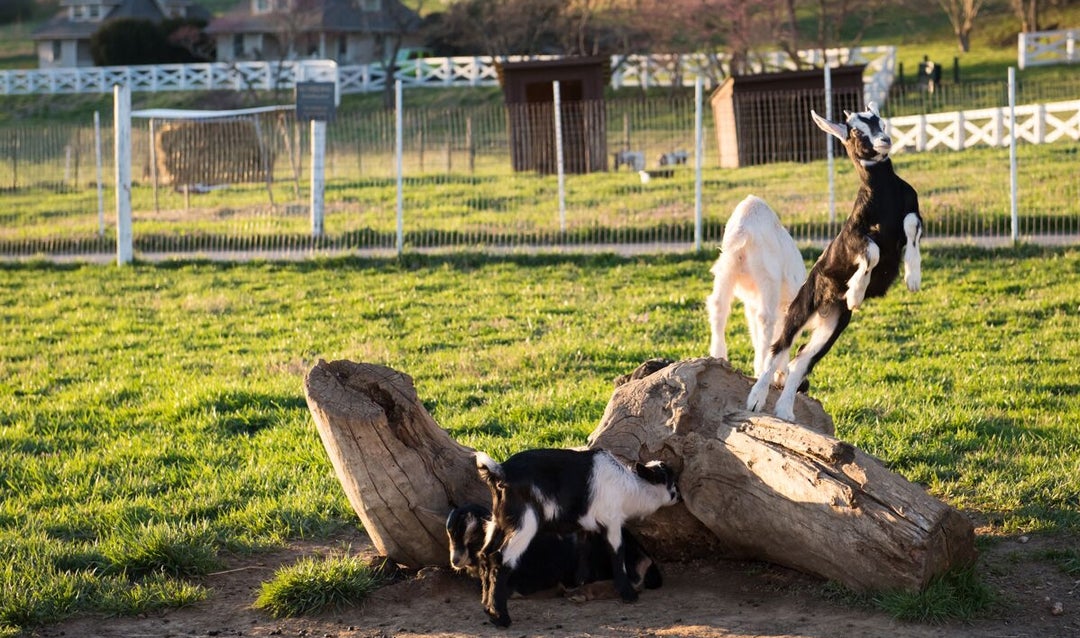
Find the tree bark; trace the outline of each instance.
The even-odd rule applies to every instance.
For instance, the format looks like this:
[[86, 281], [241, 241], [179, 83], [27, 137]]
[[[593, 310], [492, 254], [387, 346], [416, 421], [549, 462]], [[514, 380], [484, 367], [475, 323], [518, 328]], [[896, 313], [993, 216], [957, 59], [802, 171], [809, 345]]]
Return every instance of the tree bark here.
[[[800, 394], [795, 405], [796, 424], [742, 410], [753, 381], [717, 359], [701, 358], [662, 367], [646, 364], [616, 389], [589, 446], [606, 448], [628, 461], [662, 459], [677, 468], [685, 503], [661, 510], [638, 527], [649, 549], [659, 559], [737, 557], [767, 560], [832, 579], [859, 590], [920, 589], [935, 575], [974, 559], [973, 527], [962, 515], [850, 445], [834, 438], [832, 421], [817, 402]], [[319, 361], [305, 380], [306, 397], [321, 437], [350, 502], [379, 551], [405, 566], [445, 565], [449, 561], [443, 522], [451, 506], [472, 502], [490, 503], [490, 493], [476, 473], [472, 450], [454, 442], [422, 406], [409, 377], [379, 365]], [[774, 390], [767, 407], [779, 396]]]
[[[627, 383], [616, 390], [597, 429], [589, 437], [589, 446], [606, 448], [624, 459], [661, 459], [676, 467], [686, 510], [720, 541], [717, 550], [728, 556], [762, 559], [835, 580], [857, 590], [921, 590], [934, 576], [975, 560], [974, 527], [962, 514], [885, 467], [881, 462], [831, 435], [831, 420], [819, 422], [820, 405], [800, 394], [795, 411], [798, 424], [742, 409], [752, 381], [713, 359], [694, 359], [673, 365], [643, 379]], [[650, 517], [642, 532], [664, 553], [678, 549], [686, 518], [670, 507]], [[779, 392], [772, 389], [767, 406], [770, 410]]]
[[473, 450], [457, 443], [437, 424], [418, 399], [411, 377], [383, 366], [342, 361], [327, 362], [320, 360], [304, 380], [307, 402], [324, 445], [349, 500], [379, 552], [400, 564], [412, 567], [448, 564], [448, 549], [444, 522], [451, 507], [461, 504], [490, 502], [490, 492], [477, 475]]

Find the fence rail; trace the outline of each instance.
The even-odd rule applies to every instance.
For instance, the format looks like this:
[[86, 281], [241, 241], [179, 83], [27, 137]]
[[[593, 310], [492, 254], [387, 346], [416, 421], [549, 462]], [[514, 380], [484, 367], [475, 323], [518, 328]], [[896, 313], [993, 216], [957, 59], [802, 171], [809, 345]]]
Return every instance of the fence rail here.
[[[1008, 108], [996, 108], [889, 118], [889, 127], [893, 138], [895, 151], [926, 151], [941, 147], [958, 150], [980, 145], [1001, 147], [1010, 145], [1010, 117]], [[1080, 141], [1080, 100], [1066, 102], [1018, 106], [1015, 110], [1017, 139], [1034, 144], [1050, 143], [1066, 138]]]
[[1022, 70], [1031, 66], [1045, 65], [1080, 62], [1080, 54], [1077, 50], [1076, 43], [1080, 33], [1080, 29], [1061, 30], [1023, 33], [1018, 34], [1018, 68]]
[[[92, 67], [0, 71], [0, 87], [5, 95], [110, 93], [114, 84], [128, 85], [132, 91], [148, 92], [251, 89], [258, 90], [291, 89], [299, 80], [337, 81], [340, 94], [377, 92], [386, 89], [388, 70], [381, 64], [339, 66], [328, 60], [251, 62]], [[694, 54], [611, 56], [612, 87], [693, 86], [697, 77], [703, 78], [707, 86], [719, 83], [727, 73], [727, 60], [721, 55]], [[754, 72], [775, 71], [822, 64], [866, 64], [867, 99], [883, 102], [894, 79], [896, 62], [895, 46], [876, 46], [799, 51], [799, 65], [784, 53], [770, 52], [752, 57], [748, 70]], [[498, 86], [497, 63], [525, 59], [520, 57], [473, 56], [469, 57], [423, 58], [400, 63], [395, 76], [405, 87]], [[559, 56], [539, 56], [530, 59], [551, 59]]]

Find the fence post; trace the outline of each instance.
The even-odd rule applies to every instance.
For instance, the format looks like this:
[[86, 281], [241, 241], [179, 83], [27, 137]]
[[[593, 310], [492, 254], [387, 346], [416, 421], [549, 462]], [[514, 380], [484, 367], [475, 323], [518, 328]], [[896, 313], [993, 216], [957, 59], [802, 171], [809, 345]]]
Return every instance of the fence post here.
[[966, 129], [964, 111], [957, 111], [955, 115], [954, 124], [956, 136], [953, 149], [959, 151], [965, 149]]
[[132, 207], [131, 196], [131, 95], [129, 86], [117, 84], [114, 88], [114, 141], [117, 226], [117, 264], [122, 265], [132, 262], [133, 257]]
[[553, 99], [557, 173], [558, 189], [558, 202], [560, 226], [560, 233], [566, 233], [565, 175], [564, 164], [560, 85], [560, 81], [553, 81]]
[[324, 190], [325, 182], [325, 166], [327, 121], [315, 118], [310, 121], [311, 148], [310, 202], [311, 228], [312, 238], [320, 238], [324, 236], [325, 200]]
[[704, 160], [703, 155], [703, 93], [702, 76], [697, 74], [695, 81], [695, 209], [694, 251], [702, 251], [703, 229], [702, 191], [703, 187], [702, 176]]
[[1027, 45], [1027, 33], [1021, 31], [1018, 35], [1018, 66], [1021, 71], [1025, 69]]
[[396, 173], [396, 216], [397, 220], [396, 233], [396, 250], [398, 257], [402, 257], [403, 251], [403, 138], [402, 85], [400, 80], [395, 80], [395, 151]]
[[1016, 92], [1016, 86], [1015, 67], [1009, 67], [1008, 72], [1009, 127], [1009, 136], [1010, 188], [1011, 238], [1014, 245], [1018, 240], [1018, 191], [1016, 141], [1017, 143], [1015, 110]]

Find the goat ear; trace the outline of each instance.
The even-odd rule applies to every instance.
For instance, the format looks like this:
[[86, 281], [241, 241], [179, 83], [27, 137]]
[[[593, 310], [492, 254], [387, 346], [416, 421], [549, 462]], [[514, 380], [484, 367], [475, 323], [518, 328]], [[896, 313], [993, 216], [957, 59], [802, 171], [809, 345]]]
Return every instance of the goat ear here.
[[847, 138], [848, 128], [845, 124], [840, 124], [832, 122], [818, 115], [815, 111], [811, 110], [812, 119], [819, 128], [843, 141]]
[[867, 103], [867, 110], [872, 113], [876, 116], [881, 117], [876, 102], [871, 101]]

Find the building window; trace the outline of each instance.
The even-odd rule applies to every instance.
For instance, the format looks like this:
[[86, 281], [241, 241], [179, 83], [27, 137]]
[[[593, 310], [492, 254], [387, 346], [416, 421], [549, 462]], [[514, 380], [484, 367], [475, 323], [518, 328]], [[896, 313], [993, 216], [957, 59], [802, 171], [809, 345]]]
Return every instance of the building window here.
[[242, 34], [235, 34], [233, 37], [233, 44], [232, 48], [233, 52], [233, 58], [238, 59], [242, 58], [244, 53], [244, 38]]
[[58, 63], [62, 61], [62, 44], [60, 40], [52, 40], [51, 43], [52, 63]]
[[381, 10], [381, 0], [359, 0], [360, 7], [363, 11], [368, 12], [377, 12]]
[[271, 0], [253, 0], [253, 13], [257, 14], [261, 14], [270, 12], [272, 8], [272, 4]]

